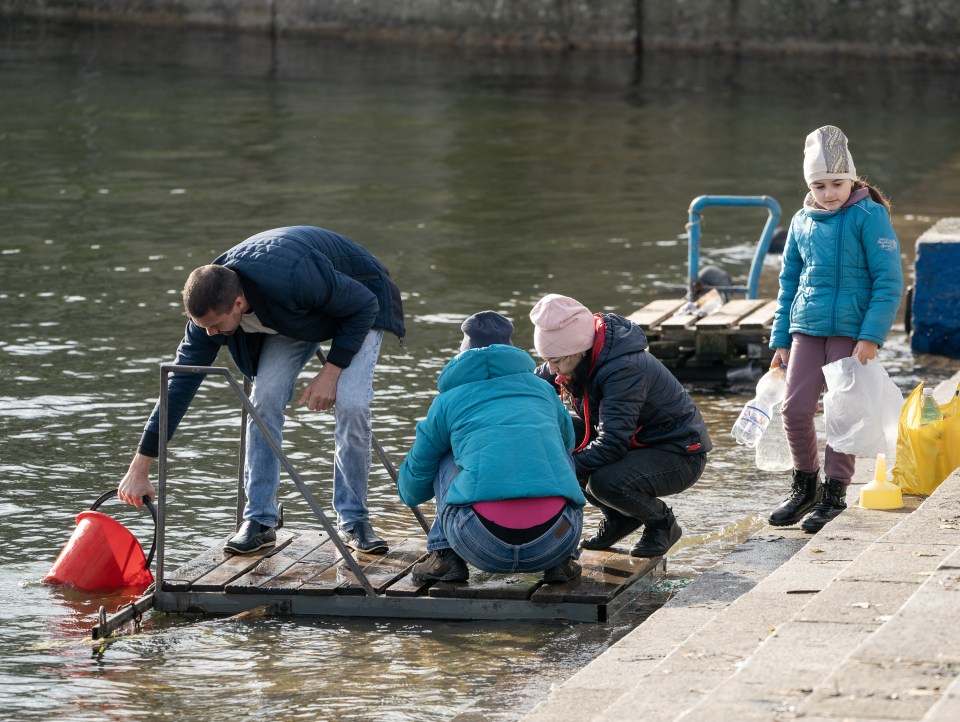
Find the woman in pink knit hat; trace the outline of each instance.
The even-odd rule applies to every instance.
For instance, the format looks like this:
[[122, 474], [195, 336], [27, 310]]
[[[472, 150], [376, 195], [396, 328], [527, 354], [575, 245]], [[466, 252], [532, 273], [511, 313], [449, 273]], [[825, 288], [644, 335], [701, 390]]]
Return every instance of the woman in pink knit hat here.
[[567, 296], [547, 294], [531, 310], [536, 351], [546, 362], [536, 369], [537, 375], [552, 383], [573, 411], [578, 443], [573, 453], [577, 476], [588, 500], [604, 513], [597, 532], [581, 544], [586, 549], [607, 549], [642, 526], [644, 531], [629, 553], [638, 557], [663, 556], [683, 535], [672, 511], [659, 497], [680, 493], [693, 485], [703, 472], [712, 445], [703, 418], [689, 394], [664, 365], [649, 352], [646, 336], [636, 324], [617, 314], [591, 313], [583, 304]]

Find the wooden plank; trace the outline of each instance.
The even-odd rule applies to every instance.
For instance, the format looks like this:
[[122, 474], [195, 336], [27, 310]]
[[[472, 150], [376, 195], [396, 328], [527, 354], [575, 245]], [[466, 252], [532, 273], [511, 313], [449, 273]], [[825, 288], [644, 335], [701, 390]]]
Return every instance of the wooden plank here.
[[[391, 542], [389, 552], [376, 558], [363, 569], [370, 584], [378, 594], [383, 593], [388, 586], [407, 574], [415, 563], [426, 556], [426, 538], [418, 538]], [[366, 593], [353, 572], [341, 561], [344, 582], [334, 591], [338, 593]]]
[[621, 551], [612, 550], [600, 551], [582, 550], [580, 561], [584, 573], [579, 580], [562, 584], [545, 584], [532, 595], [531, 601], [541, 603], [574, 602], [588, 604], [605, 604], [614, 598], [618, 593], [655, 568], [662, 558], [637, 558]]
[[[335, 560], [330, 566], [303, 583], [298, 590], [300, 594], [322, 595], [333, 594], [362, 595], [366, 593], [337, 551], [335, 551]], [[405, 542], [415, 543], [415, 540], [405, 540], [387, 539], [392, 552], [382, 555], [368, 554], [360, 552], [355, 552], [354, 557], [359, 567], [365, 571], [369, 567], [373, 567], [372, 572], [382, 562], [391, 557], [395, 546], [400, 550], [397, 554], [402, 554]], [[398, 575], [388, 573], [389, 579], [393, 579]], [[425, 541], [423, 547], [425, 551]]]
[[228, 584], [257, 566], [265, 557], [278, 552], [293, 540], [293, 535], [285, 531], [278, 531], [275, 547], [261, 549], [249, 554], [239, 555], [226, 555], [220, 564], [192, 583], [190, 587], [190, 592], [209, 591], [221, 591]]
[[681, 331], [691, 331], [695, 323], [699, 320], [696, 315], [683, 313], [684, 314], [677, 314], [663, 321], [660, 325], [660, 331], [665, 334]]
[[298, 594], [303, 583], [322, 573], [342, 559], [334, 543], [328, 539], [305, 555], [298, 561], [270, 580], [265, 582], [261, 586], [261, 591], [266, 593], [283, 594]]
[[389, 597], [412, 597], [425, 595], [427, 591], [434, 583], [433, 581], [423, 582], [418, 582], [414, 581], [411, 574], [406, 574], [393, 582], [385, 588], [384, 594]]
[[673, 300], [662, 299], [656, 300], [627, 316], [628, 320], [632, 321], [642, 328], [645, 332], [656, 329], [660, 324], [664, 320], [671, 317], [676, 311], [686, 303], [685, 299]]
[[775, 300], [770, 300], [741, 320], [739, 326], [741, 330], [759, 330], [771, 328], [775, 312], [779, 303]]
[[259, 592], [264, 584], [268, 583], [288, 569], [329, 539], [326, 533], [312, 531], [297, 536], [279, 552], [271, 555], [262, 560], [255, 568], [225, 586], [225, 592], [230, 593], [248, 593]]
[[464, 583], [439, 582], [430, 587], [428, 593], [430, 597], [441, 598], [518, 600], [526, 600], [542, 583], [542, 572], [530, 573], [496, 574], [481, 571], [471, 568], [470, 580]]
[[758, 299], [737, 299], [726, 303], [717, 311], [697, 321], [694, 329], [699, 332], [731, 329], [737, 326], [740, 320], [765, 304], [766, 301]]
[[223, 552], [223, 546], [230, 537], [226, 537], [221, 543], [209, 548], [193, 559], [172, 572], [164, 574], [163, 591], [188, 591], [192, 583], [211, 571], [226, 559], [228, 555]]

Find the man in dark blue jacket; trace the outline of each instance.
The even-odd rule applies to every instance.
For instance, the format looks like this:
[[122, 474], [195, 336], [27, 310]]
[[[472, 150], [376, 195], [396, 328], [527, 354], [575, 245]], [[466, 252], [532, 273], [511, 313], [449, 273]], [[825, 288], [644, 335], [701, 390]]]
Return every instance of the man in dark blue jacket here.
[[[372, 434], [370, 408], [373, 397], [373, 375], [384, 331], [392, 332], [402, 340], [405, 332], [400, 294], [381, 261], [348, 238], [318, 227], [297, 226], [266, 231], [249, 238], [206, 265], [192, 271], [185, 284], [182, 298], [189, 321], [177, 352], [176, 365], [211, 366], [224, 345], [243, 374], [254, 381], [251, 400], [270, 429], [270, 434], [280, 443], [285, 407], [292, 400], [297, 377], [324, 341], [331, 341], [327, 361], [299, 397], [298, 405], [319, 411], [334, 408], [336, 425], [333, 503], [341, 536], [349, 547], [371, 553], [385, 553], [388, 545], [373, 531], [366, 502]], [[244, 483], [247, 499], [242, 526], [223, 548], [227, 553], [242, 554], [275, 544], [280, 463], [253, 419], [248, 423]], [[143, 496], [155, 497], [148, 471], [159, 447], [159, 401], [145, 427], [135, 456], [118, 490], [122, 500], [140, 507]], [[196, 374], [172, 374], [169, 387], [168, 435], [172, 436], [204, 377]]]

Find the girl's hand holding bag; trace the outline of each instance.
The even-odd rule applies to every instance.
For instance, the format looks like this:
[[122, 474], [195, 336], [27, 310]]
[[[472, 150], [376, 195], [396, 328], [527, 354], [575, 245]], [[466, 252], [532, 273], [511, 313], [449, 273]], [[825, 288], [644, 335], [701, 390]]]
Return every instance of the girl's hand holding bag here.
[[904, 402], [902, 394], [879, 362], [873, 359], [864, 364], [854, 357], [846, 357], [822, 367], [828, 390], [823, 396], [826, 441], [835, 451], [862, 457], [873, 457], [882, 452], [891, 462], [897, 451], [898, 424]]

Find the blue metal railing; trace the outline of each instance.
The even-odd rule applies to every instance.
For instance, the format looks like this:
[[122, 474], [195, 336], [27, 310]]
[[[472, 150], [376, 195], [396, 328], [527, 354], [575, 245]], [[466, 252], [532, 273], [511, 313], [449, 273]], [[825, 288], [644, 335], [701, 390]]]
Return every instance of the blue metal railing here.
[[721, 291], [746, 294], [747, 299], [756, 299], [760, 272], [772, 238], [781, 215], [781, 210], [777, 201], [770, 196], [718, 196], [702, 195], [693, 200], [689, 208], [688, 289], [687, 299], [692, 301], [699, 272], [700, 258], [701, 210], [710, 206], [744, 206], [767, 207], [768, 217], [758, 242], [750, 268], [747, 285], [716, 286]]

